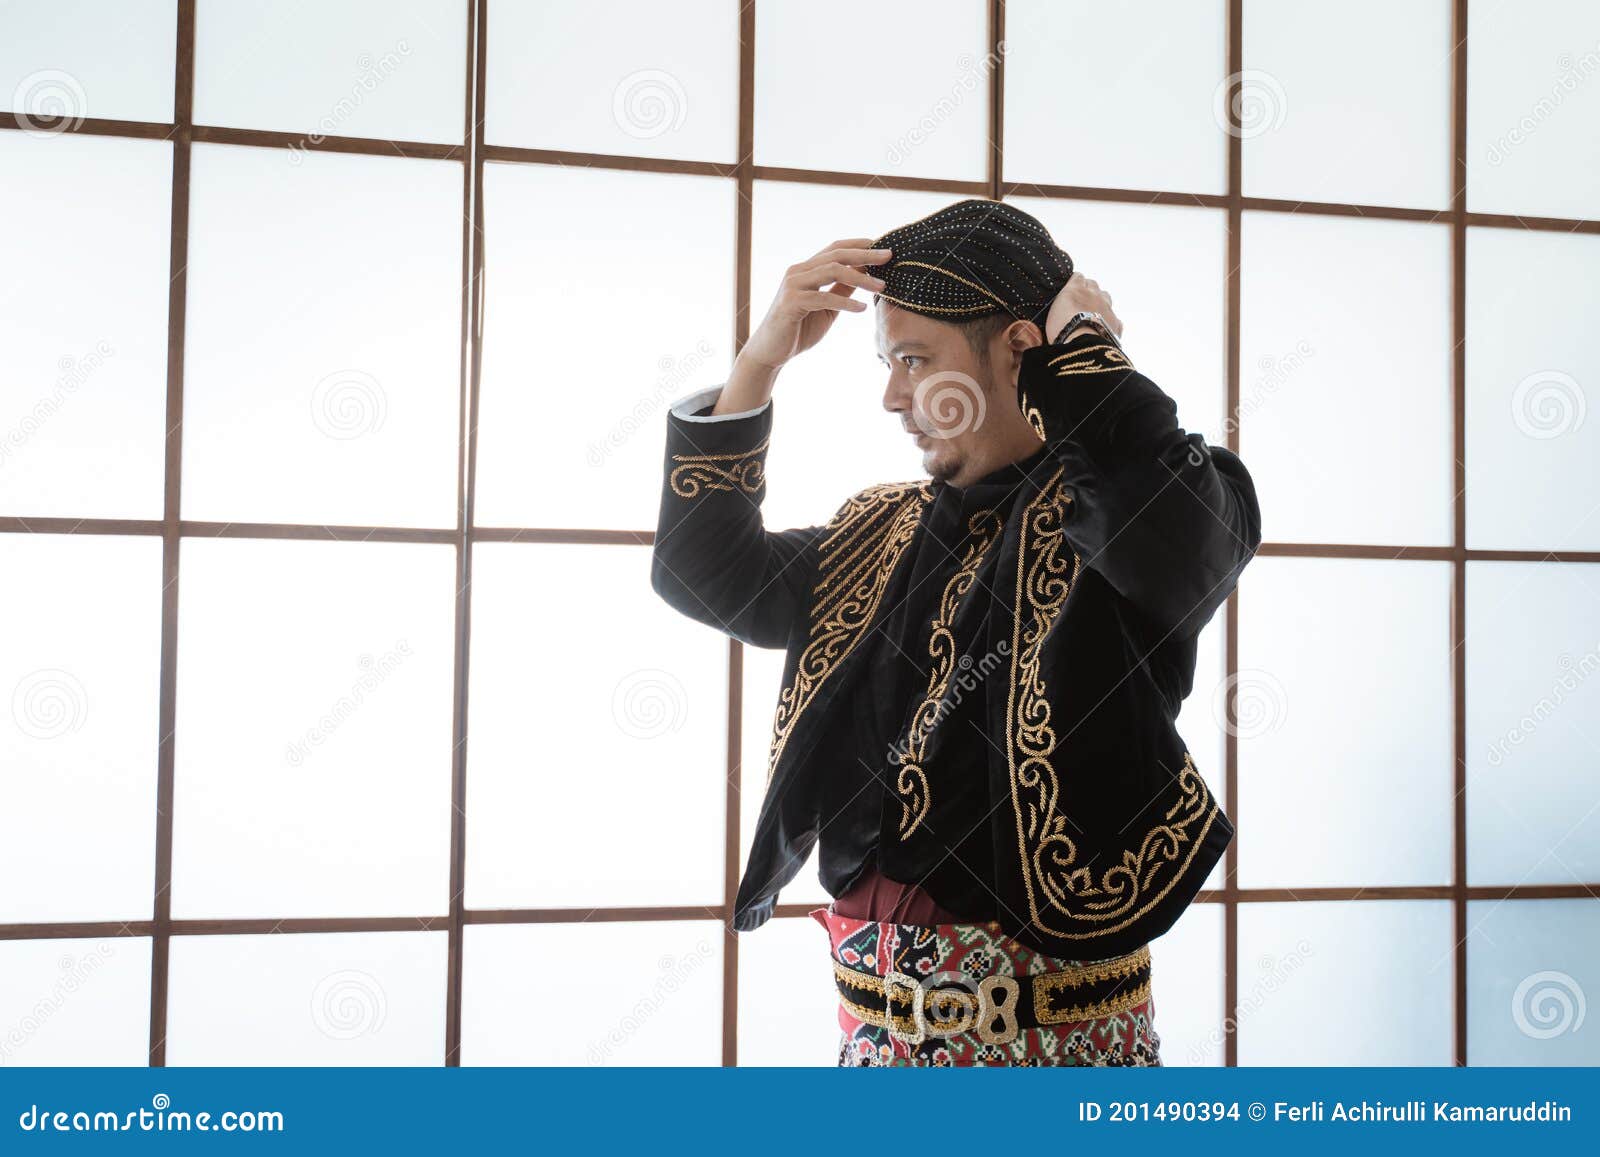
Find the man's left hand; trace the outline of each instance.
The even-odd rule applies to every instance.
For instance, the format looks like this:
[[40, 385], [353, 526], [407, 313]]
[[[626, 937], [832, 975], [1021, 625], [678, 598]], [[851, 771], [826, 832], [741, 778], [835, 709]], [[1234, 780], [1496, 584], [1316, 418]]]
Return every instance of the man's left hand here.
[[1048, 343], [1067, 319], [1082, 311], [1099, 313], [1120, 341], [1124, 325], [1112, 310], [1112, 298], [1095, 281], [1085, 278], [1081, 272], [1075, 272], [1053, 301], [1046, 318], [1044, 338]]

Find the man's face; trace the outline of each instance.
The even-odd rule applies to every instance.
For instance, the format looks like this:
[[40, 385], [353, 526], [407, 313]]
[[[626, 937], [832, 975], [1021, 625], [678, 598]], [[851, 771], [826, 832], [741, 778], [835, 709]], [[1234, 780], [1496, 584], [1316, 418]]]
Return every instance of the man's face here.
[[973, 350], [960, 328], [902, 309], [880, 298], [875, 308], [877, 356], [890, 370], [883, 401], [885, 409], [897, 415], [908, 434], [922, 451], [922, 466], [932, 479], [966, 485], [988, 471], [978, 469], [991, 456], [986, 452], [1002, 427], [1000, 406], [1016, 407], [1014, 397], [1007, 401], [1003, 395], [1012, 389], [1010, 383], [994, 380], [994, 368]]

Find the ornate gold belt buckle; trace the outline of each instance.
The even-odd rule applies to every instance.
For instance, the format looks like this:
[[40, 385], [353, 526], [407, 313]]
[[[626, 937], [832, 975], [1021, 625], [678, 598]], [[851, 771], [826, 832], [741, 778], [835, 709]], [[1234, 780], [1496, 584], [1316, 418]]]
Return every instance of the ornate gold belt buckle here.
[[[919, 981], [907, 974], [893, 969], [884, 975], [885, 1014], [885, 1025], [891, 1037], [909, 1045], [921, 1044], [925, 1037], [924, 1006], [925, 990]], [[909, 1033], [897, 1028], [892, 1003], [897, 988], [909, 990], [908, 998], [912, 1006], [913, 1031]]]
[[[980, 1039], [989, 1044], [1005, 1044], [1015, 1040], [1019, 1032], [1018, 1011], [1021, 989], [1015, 977], [997, 974], [986, 977], [980, 982], [980, 1018], [977, 1030]], [[997, 1017], [1000, 1022], [998, 1029], [992, 1026]]]

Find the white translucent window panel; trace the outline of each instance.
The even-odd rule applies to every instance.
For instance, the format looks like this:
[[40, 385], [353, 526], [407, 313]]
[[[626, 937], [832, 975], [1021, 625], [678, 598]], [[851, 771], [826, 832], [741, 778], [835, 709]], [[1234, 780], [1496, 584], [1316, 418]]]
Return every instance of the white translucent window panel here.
[[[1435, 545], [1448, 543], [1452, 534], [1450, 265], [1449, 232], [1444, 225], [1247, 211], [1244, 216], [1241, 321], [1241, 454], [1256, 481], [1267, 541]], [[1365, 307], [1375, 285], [1406, 308], [1377, 312]]]
[[160, 518], [162, 509], [172, 146], [167, 142], [69, 136], [40, 139], [16, 132], [0, 132], [0, 210], [11, 222], [60, 222], [64, 227], [9, 228], [0, 233], [0, 348], [5, 349], [6, 373], [0, 379], [0, 513], [29, 516]]
[[[889, 371], [877, 357], [873, 308], [857, 313], [841, 311], [822, 341], [783, 368], [774, 397], [775, 426], [767, 461], [768, 495], [762, 507], [766, 524], [773, 528], [825, 524], [849, 496], [871, 484], [924, 478], [920, 454], [897, 418], [882, 408]], [[752, 255], [752, 329], [760, 323], [778, 292], [786, 269], [844, 238], [875, 238], [963, 199], [949, 194], [844, 188], [757, 181], [754, 188]], [[725, 382], [726, 366], [698, 373], [687, 389]], [[871, 293], [857, 288], [855, 298], [870, 303]]]
[[[1243, 187], [1246, 196], [1443, 209], [1450, 205], [1452, 160], [1450, 54], [1452, 45], [1451, 0], [1419, 0], [1399, 5], [1380, 0], [1359, 0], [1341, 5], [1336, 20], [1317, 4], [1246, 0], [1243, 13], [1243, 70], [1239, 100]], [[1384, 77], [1383, 84], [1352, 83], [1351, 62], [1359, 60], [1362, 76]]]
[[[1146, 0], [1136, 5], [1102, 5], [1079, 0], [1012, 0], [1005, 8], [1004, 178], [1010, 181], [1208, 193], [1226, 192], [1227, 123], [1218, 91], [1226, 74], [1226, 4], [1220, 0]], [[1065, 129], [1062, 108], [1073, 108], [1070, 133]]]
[[[815, 0], [802, 4], [767, 1], [756, 5], [754, 161], [759, 165], [975, 180], [986, 177], [990, 71], [996, 62], [990, 53], [986, 3], [981, 0], [893, 0], [865, 5], [848, 0]], [[840, 47], [847, 41], [872, 58], [868, 65]]]
[[773, 918], [755, 932], [739, 934], [738, 1063], [742, 1066], [836, 1066], [840, 1034], [838, 994], [832, 969], [828, 931], [810, 916]]
[[474, 548], [468, 799], [467, 899], [470, 907], [717, 904], [722, 900], [726, 787], [727, 645], [724, 636], [673, 611], [650, 590], [650, 552], [642, 547], [480, 544]]
[[292, 155], [280, 150], [200, 144], [193, 151], [184, 423], [183, 514], [201, 520], [447, 526], [456, 522], [461, 345], [461, 169], [455, 162], [327, 154]]
[[492, 2], [489, 15], [485, 135], [488, 143], [563, 150], [725, 162], [737, 160], [739, 5], [733, 0], [682, 0], [669, 6], [648, 0], [603, 0], [581, 4]]
[[1238, 1061], [1240, 1065], [1443, 1066], [1452, 1065], [1454, 1020], [1452, 910], [1448, 901], [1364, 901], [1248, 903], [1238, 907]]
[[1600, 570], [1590, 564], [1475, 562], [1468, 565], [1466, 593], [1468, 882], [1475, 885], [1589, 884], [1600, 878], [1600, 669]]
[[1073, 259], [1074, 267], [1112, 296], [1114, 310], [1124, 325], [1123, 342], [1138, 369], [1175, 399], [1179, 423], [1188, 431], [1202, 433], [1211, 445], [1227, 445], [1225, 334], [1227, 247], [1226, 215], [1222, 210], [1056, 200], [1020, 196], [1007, 201], [1038, 218]]
[[[1215, 798], [1225, 803], [1227, 796], [1227, 775], [1225, 746], [1227, 722], [1227, 687], [1224, 656], [1226, 612], [1220, 609], [1198, 637], [1196, 666], [1191, 694], [1183, 701], [1175, 726]], [[1213, 868], [1204, 886], [1208, 888], [1225, 887], [1227, 861], [1225, 855]]]
[[149, 918], [153, 881], [162, 573], [159, 538], [0, 534], [0, 573], [6, 576], [6, 601], [0, 605], [0, 688], [10, 707], [0, 718], [0, 813], [11, 818], [0, 846], [0, 922], [65, 921]]
[[345, 0], [333, 5], [283, 6], [200, 0], [196, 14], [194, 116], [197, 123], [306, 133], [311, 144], [328, 135], [456, 143], [462, 139], [467, 68], [467, 6], [458, 0]]
[[[770, 747], [778, 697], [781, 692], [784, 652], [779, 650], [745, 647], [742, 698], [740, 840], [740, 870], [747, 866], [756, 826], [765, 795]], [[779, 902], [827, 905], [831, 898], [821, 884], [818, 872], [819, 840], [802, 868], [781, 893]]]
[[1151, 942], [1152, 968], [1153, 1019], [1164, 1065], [1174, 1067], [1216, 1066], [1224, 1064], [1225, 994], [1223, 980], [1224, 952], [1224, 909], [1221, 904], [1199, 903], [1191, 905], [1168, 932]]
[[1600, 373], [1600, 332], [1595, 326], [1594, 270], [1600, 265], [1600, 236], [1475, 227], [1467, 233], [1467, 504], [1467, 539], [1469, 547], [1540, 550], [1600, 549]]
[[1583, 218], [1600, 217], [1600, 136], [1594, 129], [1600, 117], [1600, 89], [1591, 82], [1600, 64], [1600, 9], [1590, 0], [1542, 0], [1537, 4], [1513, 5], [1471, 2], [1468, 14], [1468, 169], [1467, 206], [1476, 212]]
[[1451, 867], [1453, 732], [1450, 654], [1451, 569], [1447, 562], [1273, 558], [1255, 558], [1241, 579], [1239, 664], [1240, 884], [1244, 887], [1421, 885], [1449, 883]]
[[644, 530], [657, 524], [665, 418], [671, 404], [707, 379], [723, 380], [731, 360], [737, 185], [722, 178], [637, 173], [551, 166], [489, 165], [485, 168], [486, 288], [475, 520], [481, 526], [597, 526]]
[[0, 940], [0, 1067], [63, 1065], [143, 1066], [148, 1063], [151, 942], [146, 938], [118, 937], [101, 939]]
[[1600, 901], [1589, 897], [1578, 899], [1472, 901], [1468, 905], [1468, 1064], [1483, 1066], [1571, 1066], [1600, 1064], [1600, 1036], [1589, 1005], [1591, 996], [1600, 990]]
[[[653, 1066], [710, 1066], [721, 1065], [723, 942], [727, 933], [717, 921], [671, 922], [654, 921], [468, 926], [465, 937], [463, 973], [462, 1060], [468, 1065]], [[576, 999], [567, 977], [581, 978], [582, 992]]]
[[166, 122], [173, 116], [177, 0], [124, 0], [108, 5], [105, 0], [12, 0], [2, 9], [6, 35], [0, 39], [0, 91], [8, 95], [8, 110], [29, 115]]
[[179, 917], [437, 915], [448, 909], [455, 552], [445, 545], [189, 539], [183, 543], [178, 664], [173, 909]]
[[439, 1065], [444, 1057], [447, 936], [446, 932], [404, 932], [175, 937], [171, 942], [166, 1060], [173, 1065]]

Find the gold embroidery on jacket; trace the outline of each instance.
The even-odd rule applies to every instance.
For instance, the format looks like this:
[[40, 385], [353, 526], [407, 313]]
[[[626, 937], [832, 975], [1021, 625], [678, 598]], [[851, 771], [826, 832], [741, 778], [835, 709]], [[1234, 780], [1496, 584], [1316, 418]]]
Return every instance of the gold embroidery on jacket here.
[[1064, 353], [1050, 359], [1047, 365], [1058, 366], [1056, 373], [1057, 377], [1097, 373], [1113, 370], [1133, 370], [1131, 362], [1122, 350], [1107, 342]]
[[1035, 404], [1027, 403], [1024, 407], [1024, 416], [1028, 424], [1041, 439], [1049, 440], [1041, 412]]
[[799, 718], [840, 663], [850, 654], [875, 615], [890, 574], [914, 535], [924, 506], [931, 496], [930, 482], [873, 486], [848, 500], [828, 524], [829, 533], [821, 540], [810, 637], [799, 658], [793, 682], [782, 689], [776, 709], [767, 776], [769, 785], [783, 750]]
[[968, 544], [960, 566], [945, 587], [930, 633], [929, 651], [933, 661], [926, 696], [913, 716], [895, 785], [903, 806], [898, 835], [902, 842], [913, 833], [925, 817], [931, 805], [931, 791], [923, 765], [929, 734], [945, 713], [943, 700], [957, 662], [954, 639], [949, 629], [961, 599], [972, 586], [981, 562], [998, 537], [1004, 521], [993, 511], [981, 511], [970, 517], [967, 530], [977, 538]]
[[[1134, 368], [1123, 350], [1107, 342], [1055, 355], [1046, 362], [1046, 367], [1056, 367], [1055, 377], [1086, 375], [1115, 370], [1130, 371]], [[1025, 389], [1021, 398], [1024, 417], [1030, 426], [1041, 439], [1048, 439], [1043, 417], [1037, 405], [1029, 400]]]
[[673, 461], [682, 463], [671, 472], [669, 480], [672, 491], [682, 498], [695, 498], [704, 491], [730, 491], [739, 490], [752, 495], [758, 492], [764, 480], [764, 453], [771, 439], [763, 439], [761, 443], [750, 450], [731, 454], [673, 455]]
[[[1065, 509], [1070, 502], [1058, 471], [1024, 512], [1016, 581], [1011, 685], [1007, 711], [1009, 768], [1020, 861], [1031, 925], [1047, 935], [1070, 939], [1087, 939], [1120, 931], [1162, 899], [1183, 875], [1219, 811], [1187, 751], [1176, 781], [1178, 797], [1145, 836], [1095, 879], [1087, 865], [1078, 865], [1078, 848], [1067, 830], [1068, 818], [1053, 757], [1057, 743], [1041, 667], [1042, 646], [1081, 570], [1081, 560], [1074, 550], [1070, 578], [1063, 553]], [[1170, 878], [1160, 881], [1170, 867]]]

